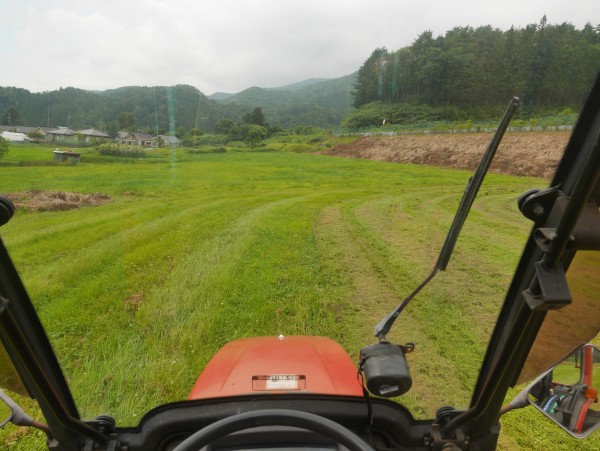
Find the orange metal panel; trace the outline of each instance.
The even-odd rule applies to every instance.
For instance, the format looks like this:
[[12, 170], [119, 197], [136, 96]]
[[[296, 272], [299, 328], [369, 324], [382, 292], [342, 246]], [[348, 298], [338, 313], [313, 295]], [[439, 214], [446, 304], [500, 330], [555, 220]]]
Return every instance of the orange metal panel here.
[[363, 397], [362, 389], [357, 379], [357, 369], [353, 361], [337, 342], [325, 337], [299, 336], [260, 337], [235, 340], [227, 344], [216, 353], [200, 375], [191, 392], [188, 399], [201, 399], [252, 394], [291, 393], [312, 393]]

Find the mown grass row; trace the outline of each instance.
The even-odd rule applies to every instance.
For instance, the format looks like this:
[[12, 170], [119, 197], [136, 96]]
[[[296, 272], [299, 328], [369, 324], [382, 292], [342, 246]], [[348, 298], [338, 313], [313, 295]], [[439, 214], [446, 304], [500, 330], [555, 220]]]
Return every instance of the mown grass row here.
[[[2, 167], [2, 192], [38, 189], [108, 193], [114, 200], [101, 206], [64, 212], [18, 213], [1, 232], [54, 345], [83, 417], [106, 413], [114, 415], [120, 425], [135, 425], [146, 411], [159, 404], [185, 398], [206, 362], [227, 340], [254, 335], [301, 334], [327, 335], [337, 340], [354, 357], [362, 346], [373, 342], [372, 327], [428, 274], [434, 263], [469, 175], [466, 171], [331, 158], [315, 155], [274, 152], [266, 153], [187, 154], [181, 160], [176, 152], [168, 161], [41, 167]], [[489, 336], [507, 286], [529, 226], [516, 210], [516, 197], [526, 189], [545, 185], [542, 180], [488, 175], [484, 196], [478, 199], [448, 268], [403, 313], [389, 337], [396, 342], [414, 342], [417, 350], [410, 357], [414, 388], [400, 400], [419, 418], [431, 417], [439, 405], [467, 406]], [[573, 449], [580, 445], [529, 412], [509, 414], [501, 437], [502, 447]], [[0, 439], [20, 450], [44, 446], [39, 434], [20, 436], [10, 427], [0, 432]], [[530, 428], [514, 418], [528, 418]]]

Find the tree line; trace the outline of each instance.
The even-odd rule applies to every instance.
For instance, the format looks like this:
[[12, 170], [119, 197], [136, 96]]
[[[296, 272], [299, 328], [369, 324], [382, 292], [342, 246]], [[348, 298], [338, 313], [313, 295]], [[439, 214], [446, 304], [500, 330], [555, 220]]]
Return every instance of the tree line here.
[[371, 102], [420, 104], [435, 107], [450, 119], [452, 115], [484, 117], [497, 114], [508, 102], [512, 96], [519, 96], [526, 111], [554, 111], [565, 108], [579, 109], [586, 97], [589, 88], [600, 67], [600, 26], [586, 25], [581, 31], [568, 23], [554, 25], [548, 24], [545, 15], [538, 24], [530, 24], [523, 28], [510, 27], [506, 32], [490, 26], [477, 27], [457, 27], [436, 38], [431, 31], [424, 31], [410, 46], [391, 52], [384, 48], [375, 49], [359, 70], [354, 93], [354, 105], [357, 109]]
[[131, 123], [135, 123], [136, 130], [163, 133], [174, 130], [178, 127], [212, 130], [218, 120], [225, 117], [240, 120], [249, 109], [233, 105], [221, 105], [207, 97], [194, 87], [186, 85], [177, 86], [137, 87], [126, 87], [98, 92], [88, 91], [70, 87], [39, 93], [32, 93], [24, 89], [13, 87], [0, 87], [0, 120], [2, 125], [65, 126], [73, 129], [94, 128], [114, 134], [122, 121], [122, 113], [131, 114]]
[[69, 88], [37, 93], [14, 87], [0, 87], [0, 123], [4, 125], [65, 126], [74, 129], [95, 128], [113, 135], [123, 127], [156, 134], [174, 133], [184, 128], [195, 140], [200, 133], [227, 129], [232, 136], [241, 136], [246, 131], [244, 117], [257, 107], [261, 107], [270, 125], [291, 128], [306, 125], [328, 128], [338, 125], [351, 102], [358, 110], [346, 116], [345, 124], [380, 125], [382, 116], [393, 123], [400, 121], [486, 119], [498, 116], [513, 95], [522, 99], [521, 114], [553, 113], [568, 108], [579, 110], [593, 79], [600, 68], [600, 26], [587, 25], [580, 30], [568, 23], [550, 25], [545, 17], [538, 23], [504, 31], [491, 27], [457, 27], [436, 38], [431, 31], [422, 32], [410, 46], [390, 52], [385, 48], [375, 49], [356, 74], [304, 87], [292, 93], [252, 88], [219, 102], [209, 98], [192, 86], [126, 87], [98, 92]]
[[[292, 92], [251, 88], [221, 102], [211, 99], [195, 88], [187, 85], [146, 87], [134, 86], [96, 92], [69, 87], [37, 94], [17, 87], [0, 87], [0, 125], [64, 126], [74, 129], [95, 128], [114, 135], [118, 128], [133, 131], [131, 124], [135, 123], [135, 130], [163, 134], [181, 127], [212, 132], [220, 121], [227, 120], [237, 123], [243, 123], [243, 117], [257, 107], [261, 107], [271, 124], [287, 128], [307, 125], [326, 128], [338, 125], [343, 115], [352, 110], [351, 94], [353, 75], [326, 81]], [[126, 128], [122, 126], [123, 113], [129, 115]]]

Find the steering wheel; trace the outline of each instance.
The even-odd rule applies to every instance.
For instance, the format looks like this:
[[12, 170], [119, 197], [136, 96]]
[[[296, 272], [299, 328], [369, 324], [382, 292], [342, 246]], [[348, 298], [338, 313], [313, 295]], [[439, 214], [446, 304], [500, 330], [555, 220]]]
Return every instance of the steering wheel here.
[[261, 426], [291, 426], [305, 429], [322, 434], [335, 440], [352, 451], [375, 451], [372, 447], [345, 427], [331, 420], [317, 415], [299, 411], [282, 409], [267, 409], [247, 412], [230, 416], [217, 421], [194, 433], [176, 447], [173, 451], [196, 451], [217, 439], [238, 431]]

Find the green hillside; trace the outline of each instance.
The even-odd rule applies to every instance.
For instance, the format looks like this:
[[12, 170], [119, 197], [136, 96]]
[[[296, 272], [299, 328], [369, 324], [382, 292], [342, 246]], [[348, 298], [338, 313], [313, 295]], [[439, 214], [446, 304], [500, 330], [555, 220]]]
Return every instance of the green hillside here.
[[268, 88], [269, 90], [290, 91], [297, 91], [309, 86], [331, 80], [326, 78], [310, 78], [308, 79], [279, 87], [272, 88]]
[[[1, 123], [7, 125], [56, 126], [67, 126], [74, 129], [92, 127], [102, 130], [113, 131], [120, 113], [125, 112], [134, 112], [137, 130], [174, 130], [178, 127], [212, 129], [216, 121], [225, 117], [237, 120], [248, 111], [230, 106], [222, 105], [207, 97], [194, 87], [185, 85], [148, 87], [132, 86], [98, 92], [87, 91], [70, 87], [48, 92], [32, 93], [24, 89], [9, 87], [0, 87], [0, 111]], [[6, 113], [11, 110], [10, 124]]]
[[312, 79], [279, 88], [269, 89], [253, 87], [234, 95], [219, 93], [210, 98], [194, 87], [186, 85], [145, 87], [132, 86], [102, 91], [88, 91], [69, 87], [47, 92], [35, 93], [17, 87], [0, 87], [0, 123], [4, 125], [65, 126], [75, 129], [92, 127], [115, 134], [119, 114], [125, 112], [134, 113], [137, 131], [175, 131], [178, 127], [195, 128], [210, 132], [221, 118], [239, 122], [243, 116], [257, 107], [262, 108], [270, 124], [287, 127], [305, 125], [327, 128], [338, 125], [345, 114], [350, 111], [352, 102], [351, 93], [355, 75], [329, 80]]
[[352, 111], [354, 83], [358, 74], [354, 73], [343, 77], [327, 80], [313, 79], [279, 88], [269, 89], [254, 87], [249, 88], [239, 93], [223, 98], [219, 102], [227, 105], [252, 106], [260, 106], [264, 110], [269, 122], [286, 127], [301, 125], [307, 125], [321, 127], [330, 127], [338, 125], [345, 116]]
[[[390, 123], [405, 123], [405, 114], [395, 114], [402, 119], [394, 121], [387, 109], [390, 104], [401, 105], [404, 111], [412, 110], [410, 119], [446, 120], [485, 119], [498, 116], [513, 96], [519, 96], [522, 102], [521, 113], [535, 115], [561, 112], [567, 109], [578, 111], [587, 95], [590, 86], [600, 68], [600, 26], [587, 25], [580, 30], [568, 23], [548, 25], [545, 15], [538, 24], [530, 24], [523, 28], [512, 27], [505, 31], [489, 26], [477, 27], [457, 27], [437, 37], [430, 31], [425, 31], [409, 46], [392, 52], [382, 48], [375, 49], [359, 70], [354, 93], [354, 105], [358, 110], [350, 117], [346, 118], [346, 125], [351, 127], [357, 123], [361, 126], [380, 125], [384, 117]], [[425, 110], [414, 106], [430, 108], [425, 115], [420, 114]]]

